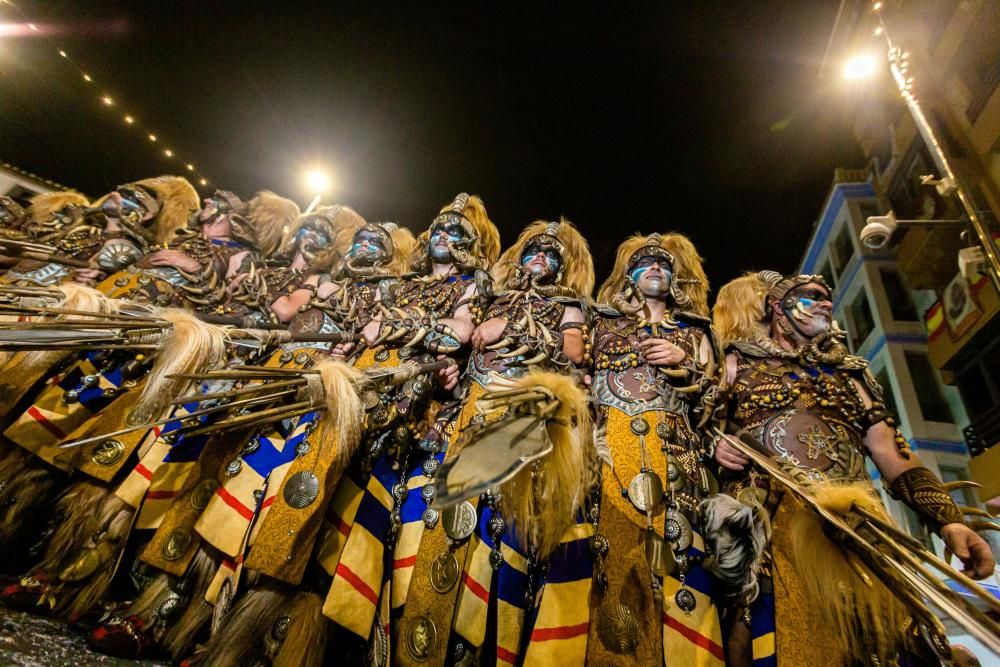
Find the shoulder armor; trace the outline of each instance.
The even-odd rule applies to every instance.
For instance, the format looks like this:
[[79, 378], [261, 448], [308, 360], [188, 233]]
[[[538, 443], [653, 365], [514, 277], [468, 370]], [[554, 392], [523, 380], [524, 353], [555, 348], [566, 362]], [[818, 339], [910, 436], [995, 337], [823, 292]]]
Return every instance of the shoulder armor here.
[[734, 349], [738, 352], [746, 356], [761, 358], [766, 358], [770, 356], [767, 352], [760, 347], [748, 341], [736, 340], [731, 342], [727, 348], [727, 352], [730, 349]]
[[493, 285], [493, 280], [489, 273], [481, 269], [477, 269], [474, 274], [474, 278], [478, 295], [480, 299], [492, 300], [495, 296]]
[[591, 305], [591, 310], [598, 315], [608, 318], [615, 318], [623, 316], [618, 310], [607, 304], [595, 303]]
[[395, 298], [399, 285], [399, 280], [396, 278], [384, 278], [377, 283], [377, 289], [380, 301], [389, 308], [395, 304]]

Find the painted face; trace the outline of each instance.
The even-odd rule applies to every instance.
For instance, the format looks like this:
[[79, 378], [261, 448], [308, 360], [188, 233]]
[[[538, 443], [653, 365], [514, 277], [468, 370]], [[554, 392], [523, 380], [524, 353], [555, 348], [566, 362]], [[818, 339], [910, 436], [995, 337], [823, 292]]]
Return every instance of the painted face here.
[[665, 259], [655, 256], [646, 256], [639, 259], [632, 267], [629, 274], [631, 280], [638, 290], [644, 297], [661, 298], [668, 293], [671, 285], [672, 275], [669, 264]]
[[322, 250], [331, 244], [331, 237], [326, 226], [324, 224], [312, 221], [308, 221], [296, 232], [295, 237], [298, 249], [306, 259], [313, 259]]
[[133, 188], [123, 187], [111, 193], [105, 200], [101, 208], [107, 217], [125, 220], [134, 224], [147, 220], [153, 216], [141, 201], [139, 196]]
[[832, 303], [829, 291], [824, 287], [816, 283], [809, 283], [792, 289], [782, 301], [782, 309], [797, 331], [807, 338], [811, 338], [830, 330], [832, 322]]
[[446, 216], [444, 220], [435, 222], [431, 230], [429, 246], [429, 252], [432, 259], [439, 262], [452, 261], [450, 245], [463, 246], [470, 238], [461, 223], [461, 217], [452, 214]]
[[348, 253], [349, 257], [359, 261], [361, 264], [371, 265], [387, 256], [387, 249], [378, 235], [366, 230], [361, 230], [354, 237], [352, 246]]
[[552, 247], [546, 247], [539, 243], [530, 243], [525, 247], [520, 260], [521, 266], [523, 270], [538, 279], [554, 278], [559, 272], [562, 266], [562, 258], [556, 249]]

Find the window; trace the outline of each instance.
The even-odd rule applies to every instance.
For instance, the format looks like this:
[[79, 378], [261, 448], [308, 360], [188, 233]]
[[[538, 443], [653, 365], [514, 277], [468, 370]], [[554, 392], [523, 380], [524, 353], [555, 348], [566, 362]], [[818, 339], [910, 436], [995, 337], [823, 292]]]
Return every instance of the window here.
[[936, 374], [930, 363], [926, 354], [908, 351], [904, 354], [914, 388], [918, 399], [920, 410], [924, 420], [938, 422], [953, 423], [953, 417], [939, 385]]
[[849, 308], [851, 324], [850, 331], [850, 339], [852, 350], [855, 354], [874, 328], [874, 323], [872, 313], [868, 301], [865, 290], [861, 288]]
[[881, 268], [879, 271], [884, 289], [888, 300], [893, 320], [904, 322], [918, 321], [917, 311], [912, 301], [909, 291], [904, 285], [898, 272], [891, 269]]
[[836, 284], [833, 278], [829, 260], [825, 260], [823, 264], [816, 269], [816, 273], [823, 276], [827, 283], [832, 289]]
[[888, 367], [883, 367], [876, 376], [876, 380], [882, 389], [884, 403], [889, 413], [898, 420], [899, 415], [898, 410], [898, 406], [888, 374]]
[[854, 253], [854, 246], [851, 237], [853, 231], [849, 223], [844, 223], [834, 242], [832, 256], [832, 260], [838, 276], [842, 277], [843, 272]]

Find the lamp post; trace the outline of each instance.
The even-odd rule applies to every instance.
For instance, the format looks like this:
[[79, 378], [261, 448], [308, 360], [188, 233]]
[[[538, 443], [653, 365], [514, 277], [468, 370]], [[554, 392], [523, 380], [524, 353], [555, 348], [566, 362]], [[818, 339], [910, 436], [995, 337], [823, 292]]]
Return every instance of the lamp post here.
[[[893, 78], [911, 116], [941, 176], [939, 180], [925, 178], [923, 183], [934, 185], [938, 193], [944, 197], [955, 195], [975, 233], [984, 255], [987, 271], [996, 289], [1000, 292], [1000, 258], [995, 245], [969, 194], [956, 176], [936, 134], [926, 117], [913, 89], [914, 80], [909, 72], [908, 54], [892, 42], [881, 14], [878, 14], [879, 26], [875, 34], [884, 37], [888, 48], [888, 64]], [[875, 59], [864, 54], [850, 60], [845, 67], [844, 76], [849, 79], [857, 79], [869, 76], [875, 72]], [[871, 8], [877, 13], [881, 8], [881, 2], [875, 2]]]

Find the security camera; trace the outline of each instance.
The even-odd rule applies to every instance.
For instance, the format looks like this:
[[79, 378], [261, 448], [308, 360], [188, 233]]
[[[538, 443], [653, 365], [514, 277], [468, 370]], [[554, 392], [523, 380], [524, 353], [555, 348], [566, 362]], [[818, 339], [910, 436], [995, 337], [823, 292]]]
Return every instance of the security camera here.
[[959, 270], [965, 279], [970, 282], [974, 282], [984, 272], [986, 264], [985, 253], [981, 247], [968, 247], [960, 250], [958, 254], [958, 262]]
[[886, 216], [871, 216], [867, 218], [866, 224], [860, 231], [860, 239], [866, 248], [877, 250], [884, 248], [888, 243], [890, 238], [896, 229], [898, 222], [896, 216], [892, 210]]

